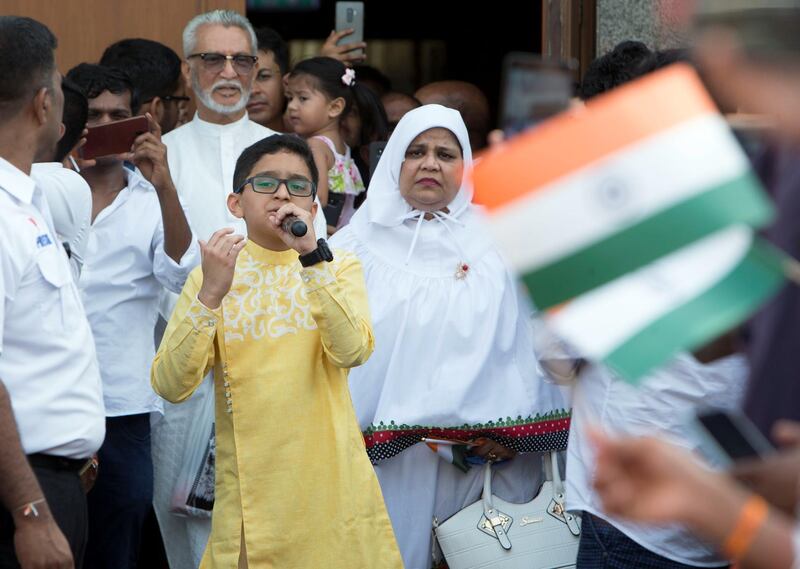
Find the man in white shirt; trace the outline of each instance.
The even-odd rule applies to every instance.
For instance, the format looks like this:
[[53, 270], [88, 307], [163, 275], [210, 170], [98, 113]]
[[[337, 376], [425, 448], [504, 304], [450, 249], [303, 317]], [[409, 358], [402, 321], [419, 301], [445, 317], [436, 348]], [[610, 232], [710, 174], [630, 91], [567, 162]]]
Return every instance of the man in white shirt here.
[[[216, 230], [231, 226], [238, 234], [247, 232], [242, 220], [233, 216], [226, 206], [227, 197], [233, 190], [233, 174], [237, 159], [245, 147], [276, 133], [250, 120], [245, 110], [256, 71], [257, 45], [255, 34], [248, 20], [236, 12], [218, 10], [197, 16], [188, 23], [183, 33], [183, 75], [195, 94], [197, 113], [191, 121], [163, 136], [169, 151], [169, 167], [194, 232], [199, 239], [207, 240]], [[164, 417], [153, 424], [153, 454], [155, 470], [155, 508], [171, 567], [179, 569], [198, 567], [209, 535], [211, 524], [208, 518], [180, 518], [170, 514], [174, 489], [183, 464], [184, 451], [188, 443], [191, 426], [203, 405], [203, 398], [213, 396], [207, 381], [190, 400], [180, 405], [165, 403]], [[324, 218], [320, 213], [315, 220], [316, 234], [325, 234]], [[162, 312], [168, 318], [173, 301], [162, 302]], [[213, 419], [213, 404], [204, 419], [210, 424]]]
[[583, 513], [582, 533], [577, 569], [637, 569], [644, 566], [659, 569], [681, 569], [689, 567], [720, 567], [729, 565], [727, 560], [720, 559], [713, 547], [700, 541], [689, 529], [676, 524], [660, 527], [634, 523], [607, 514], [603, 509], [601, 500], [592, 484], [595, 465], [594, 450], [587, 428], [601, 429], [610, 435], [657, 436], [687, 449], [694, 450], [698, 447], [687, 426], [694, 411], [709, 407], [733, 410], [738, 408], [742, 400], [748, 369], [745, 357], [739, 353], [704, 365], [689, 354], [680, 354], [668, 365], [653, 372], [637, 386], [630, 385], [602, 367], [592, 366], [581, 374], [574, 398], [572, 423], [567, 453], [566, 489], [568, 509]]
[[[101, 384], [92, 335], [65, 252], [56, 236], [48, 206], [42, 191], [28, 175], [34, 161], [52, 158], [59, 137], [63, 104], [60, 77], [54, 63], [55, 38], [45, 26], [29, 18], [0, 16], [0, 381], [4, 386], [0, 395], [0, 567], [50, 567], [69, 568], [82, 565], [87, 533], [86, 499], [78, 473], [101, 445], [104, 435], [104, 413]], [[27, 454], [35, 479], [23, 453]]]
[[57, 236], [67, 250], [75, 279], [79, 278], [91, 221], [92, 200], [90, 187], [75, 169], [76, 165], [68, 162], [69, 166], [65, 166], [64, 162], [70, 152], [80, 142], [87, 121], [88, 105], [86, 98], [70, 81], [64, 79], [61, 84], [64, 97], [64, 110], [62, 120], [64, 133], [58, 143], [54, 156], [50, 157], [53, 162], [40, 162], [32, 165], [31, 176], [42, 189], [45, 194], [52, 216]]
[[[87, 567], [136, 568], [142, 528], [153, 498], [153, 469], [150, 444], [150, 413], [161, 411], [160, 400], [149, 384], [149, 370], [154, 355], [153, 328], [158, 312], [158, 299], [162, 287], [179, 293], [191, 269], [199, 263], [198, 252], [167, 167], [166, 153], [157, 124], [149, 114], [150, 132], [138, 136], [129, 155], [98, 157], [95, 165], [81, 170], [92, 191], [92, 219], [79, 286], [95, 340], [103, 383], [106, 412], [106, 439], [99, 453], [101, 474], [89, 496], [89, 541], [87, 551]], [[82, 63], [66, 75], [88, 96], [88, 127], [128, 118], [136, 113], [135, 90], [127, 75], [119, 69]], [[126, 167], [123, 159], [130, 160], [136, 167]]]

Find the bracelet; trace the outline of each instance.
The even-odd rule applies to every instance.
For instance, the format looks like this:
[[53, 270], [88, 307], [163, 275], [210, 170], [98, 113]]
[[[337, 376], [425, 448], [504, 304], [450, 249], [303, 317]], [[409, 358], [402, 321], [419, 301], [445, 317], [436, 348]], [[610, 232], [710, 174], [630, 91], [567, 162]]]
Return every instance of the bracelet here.
[[764, 499], [757, 495], [752, 495], [748, 499], [741, 510], [735, 526], [724, 542], [722, 551], [727, 558], [734, 560], [739, 560], [746, 554], [755, 538], [757, 533], [766, 520], [769, 512], [768, 506]]
[[22, 511], [22, 516], [27, 518], [28, 517], [32, 517], [39, 518], [39, 513], [36, 507], [37, 504], [41, 504], [46, 502], [46, 498], [42, 498], [37, 500], [27, 503], [15, 509], [14, 512]]

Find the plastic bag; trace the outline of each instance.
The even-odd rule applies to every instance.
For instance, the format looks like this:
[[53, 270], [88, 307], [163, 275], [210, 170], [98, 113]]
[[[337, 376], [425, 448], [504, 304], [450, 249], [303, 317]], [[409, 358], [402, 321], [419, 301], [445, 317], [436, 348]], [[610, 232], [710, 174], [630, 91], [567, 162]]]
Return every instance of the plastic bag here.
[[192, 399], [201, 398], [197, 412], [192, 418], [189, 424], [189, 433], [181, 467], [172, 496], [170, 511], [176, 515], [193, 517], [210, 518], [214, 504], [215, 492], [215, 437], [213, 376], [209, 374], [194, 393]]

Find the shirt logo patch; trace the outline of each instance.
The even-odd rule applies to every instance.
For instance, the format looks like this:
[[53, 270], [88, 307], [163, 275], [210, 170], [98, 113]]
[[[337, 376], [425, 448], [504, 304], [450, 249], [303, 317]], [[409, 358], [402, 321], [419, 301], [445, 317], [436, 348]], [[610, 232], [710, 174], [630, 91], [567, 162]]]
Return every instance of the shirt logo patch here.
[[52, 245], [52, 241], [50, 239], [49, 235], [45, 234], [42, 234], [37, 237], [36, 242], [37, 248], [40, 248], [45, 247], [49, 245]]

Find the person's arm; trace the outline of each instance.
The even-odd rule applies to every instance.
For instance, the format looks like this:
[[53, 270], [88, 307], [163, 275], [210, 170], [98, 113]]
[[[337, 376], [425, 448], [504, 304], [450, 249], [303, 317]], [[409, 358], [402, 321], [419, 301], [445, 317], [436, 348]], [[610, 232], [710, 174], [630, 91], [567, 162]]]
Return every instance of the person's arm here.
[[66, 539], [52, 516], [42, 491], [23, 451], [8, 393], [2, 381], [0, 381], [0, 481], [0, 502], [12, 515], [15, 526], [15, 553], [23, 569], [72, 569], [74, 565], [71, 551]]
[[[312, 266], [301, 269], [301, 278], [308, 296], [312, 315], [319, 329], [325, 355], [339, 368], [349, 368], [363, 364], [373, 351], [374, 344], [363, 272], [360, 262], [351, 253], [333, 262], [337, 268], [335, 272], [332, 265], [323, 261]], [[312, 218], [313, 213], [290, 203], [283, 206], [269, 218], [285, 244], [304, 256], [318, 248]], [[281, 224], [288, 215], [293, 215], [304, 221], [309, 229], [305, 236], [298, 237], [283, 231]]]
[[[320, 56], [336, 59], [349, 66], [357, 63], [361, 63], [366, 60], [366, 49], [367, 45], [364, 41], [349, 44], [337, 45], [338, 40], [353, 34], [355, 30], [351, 28], [340, 31], [333, 30], [326, 39], [320, 51]], [[363, 52], [353, 53], [363, 49]]]
[[221, 303], [231, 286], [237, 256], [244, 244], [244, 237], [232, 234], [231, 228], [216, 231], [208, 243], [200, 242], [202, 257], [202, 273], [196, 269], [190, 275], [169, 321], [151, 369], [151, 383], [156, 393], [170, 402], [177, 403], [185, 400], [193, 394], [215, 361], [214, 339], [222, 322]]
[[325, 354], [339, 368], [349, 368], [364, 364], [374, 349], [374, 341], [371, 325], [363, 271], [360, 263], [354, 255], [348, 253], [336, 262], [337, 266], [335, 273], [332, 265], [324, 262], [301, 270], [301, 278], [304, 283], [309, 300], [312, 315], [319, 329]]
[[751, 494], [728, 476], [704, 468], [688, 452], [653, 438], [632, 438], [612, 440], [599, 433], [592, 433], [597, 451], [594, 484], [607, 513], [640, 522], [653, 524], [676, 523], [685, 525], [705, 540], [719, 548], [724, 555], [733, 542], [740, 544], [737, 559], [742, 569], [790, 569], [794, 561], [792, 520], [775, 510], [769, 510], [765, 518], [757, 518], [750, 531], [743, 531], [746, 504], [749, 510]]
[[147, 116], [150, 126], [150, 132], [142, 134], [135, 140], [132, 155], [133, 162], [141, 172], [144, 177], [155, 187], [161, 209], [163, 228], [163, 248], [165, 252], [175, 263], [180, 264], [183, 257], [192, 242], [192, 234], [170, 174], [167, 158], [167, 149], [161, 140], [161, 128], [148, 112]]
[[314, 157], [315, 164], [319, 173], [319, 179], [317, 187], [317, 196], [320, 202], [323, 206], [327, 206], [329, 189], [328, 184], [328, 173], [331, 167], [334, 165], [335, 159], [331, 150], [324, 142], [318, 139], [311, 138], [307, 141]]
[[[9, 393], [0, 377], [0, 504], [11, 513], [15, 526], [15, 551], [22, 569], [71, 569], [73, 565], [72, 555], [68, 544], [51, 514], [37, 479], [30, 466], [21, 444]], [[13, 225], [0, 224], [0, 316], [0, 357], [4, 349], [3, 336], [5, 325], [7, 300], [14, 298], [26, 272], [32, 262], [32, 251], [22, 243], [31, 244], [14, 230]]]

